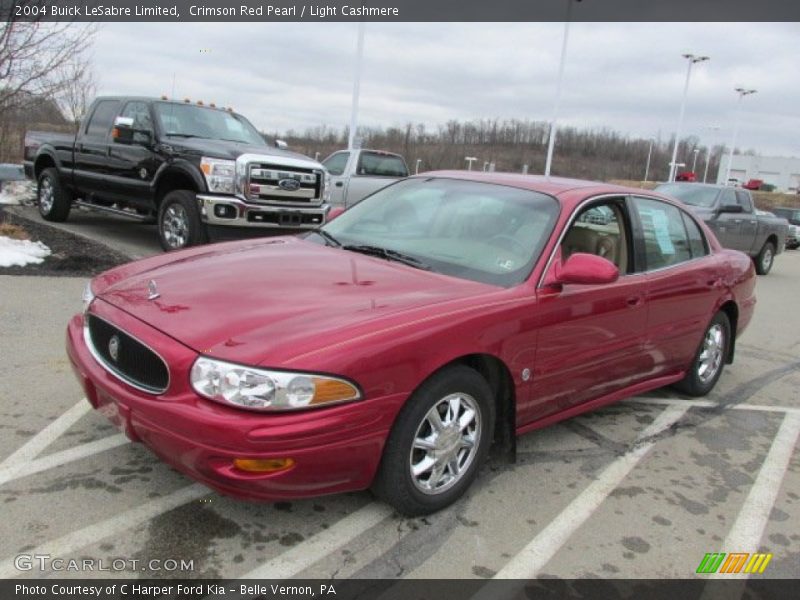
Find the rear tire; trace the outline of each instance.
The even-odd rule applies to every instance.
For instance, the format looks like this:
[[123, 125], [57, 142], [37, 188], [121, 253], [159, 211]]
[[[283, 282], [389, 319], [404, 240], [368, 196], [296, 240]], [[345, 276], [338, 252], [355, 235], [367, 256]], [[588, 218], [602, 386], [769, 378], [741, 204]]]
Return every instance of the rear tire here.
[[447, 368], [433, 375], [412, 394], [398, 416], [387, 441], [380, 468], [372, 487], [373, 493], [406, 516], [425, 515], [439, 510], [458, 500], [472, 483], [487, 455], [493, 434], [494, 424], [494, 403], [491, 388], [481, 374], [468, 367], [460, 365]]
[[726, 314], [720, 311], [715, 315], [704, 333], [703, 338], [692, 362], [684, 378], [673, 386], [678, 390], [692, 397], [704, 396], [712, 391], [720, 377], [727, 359], [731, 341], [731, 327], [730, 322]]
[[61, 183], [58, 171], [54, 166], [43, 170], [38, 178], [37, 195], [38, 206], [40, 215], [47, 221], [58, 222], [66, 221], [70, 213], [72, 200], [70, 195], [64, 188]]
[[176, 190], [166, 194], [159, 207], [158, 214], [158, 228], [159, 240], [163, 249], [167, 251], [177, 250], [208, 242], [207, 226], [202, 222], [197, 205], [195, 192], [188, 190]]
[[758, 275], [765, 275], [769, 273], [773, 265], [775, 253], [775, 247], [773, 243], [768, 241], [764, 245], [755, 260], [756, 271]]

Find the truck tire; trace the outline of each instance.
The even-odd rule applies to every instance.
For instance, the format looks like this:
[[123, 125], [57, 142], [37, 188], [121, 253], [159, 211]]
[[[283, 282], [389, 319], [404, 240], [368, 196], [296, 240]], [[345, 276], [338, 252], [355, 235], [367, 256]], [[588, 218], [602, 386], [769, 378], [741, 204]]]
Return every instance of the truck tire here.
[[195, 192], [188, 190], [176, 190], [166, 194], [161, 203], [158, 212], [158, 228], [159, 240], [163, 249], [167, 251], [172, 251], [208, 242], [207, 228], [201, 220], [197, 205]]
[[765, 275], [769, 273], [773, 265], [775, 253], [775, 245], [767, 240], [755, 260], [756, 271], [758, 275]]
[[37, 201], [40, 214], [46, 220], [54, 222], [62, 222], [67, 220], [71, 209], [71, 199], [70, 195], [64, 188], [61, 183], [59, 174], [57, 168], [51, 167], [43, 170], [39, 176], [37, 190]]

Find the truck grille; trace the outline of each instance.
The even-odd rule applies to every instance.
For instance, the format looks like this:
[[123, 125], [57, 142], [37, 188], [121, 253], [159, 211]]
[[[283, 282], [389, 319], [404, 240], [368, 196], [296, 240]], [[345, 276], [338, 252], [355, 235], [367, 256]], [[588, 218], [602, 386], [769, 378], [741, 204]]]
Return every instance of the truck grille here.
[[153, 350], [126, 333], [102, 319], [91, 314], [86, 314], [86, 340], [93, 355], [108, 371], [129, 384], [148, 393], [159, 394], [167, 389], [169, 381], [169, 374], [166, 364]]
[[249, 163], [248, 168], [248, 177], [246, 185], [246, 192], [249, 200], [256, 203], [283, 204], [303, 206], [322, 204], [321, 192], [322, 178], [322, 172], [318, 170], [295, 167], [288, 167], [264, 163]]

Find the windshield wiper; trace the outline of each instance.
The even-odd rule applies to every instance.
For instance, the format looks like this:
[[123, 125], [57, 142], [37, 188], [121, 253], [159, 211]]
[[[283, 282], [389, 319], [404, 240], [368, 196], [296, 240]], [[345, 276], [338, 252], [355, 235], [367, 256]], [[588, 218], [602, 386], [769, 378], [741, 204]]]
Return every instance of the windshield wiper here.
[[342, 247], [342, 243], [336, 239], [333, 235], [322, 229], [319, 229], [314, 232], [322, 237], [328, 242], [337, 247]]
[[389, 249], [371, 245], [346, 245], [341, 248], [348, 250], [399, 262], [418, 269], [427, 270], [431, 270], [431, 267], [425, 263], [411, 256]]
[[170, 137], [193, 138], [197, 138], [210, 139], [203, 136], [198, 135], [194, 134], [182, 133], [167, 133], [166, 135]]

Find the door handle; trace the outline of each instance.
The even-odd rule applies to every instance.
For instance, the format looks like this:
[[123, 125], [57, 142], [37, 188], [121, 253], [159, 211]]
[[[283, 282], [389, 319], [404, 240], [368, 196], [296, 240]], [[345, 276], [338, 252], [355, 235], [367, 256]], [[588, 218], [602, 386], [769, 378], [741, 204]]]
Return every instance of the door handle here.
[[740, 219], [736, 219], [735, 218], [734, 223], [738, 224], [742, 223], [742, 220]]
[[640, 295], [636, 295], [638, 296], [632, 296], [627, 298], [626, 300], [626, 304], [630, 307], [636, 307], [641, 305], [643, 301], [643, 297]]
[[343, 187], [343, 182], [339, 181], [338, 180], [335, 184], [336, 187]]

